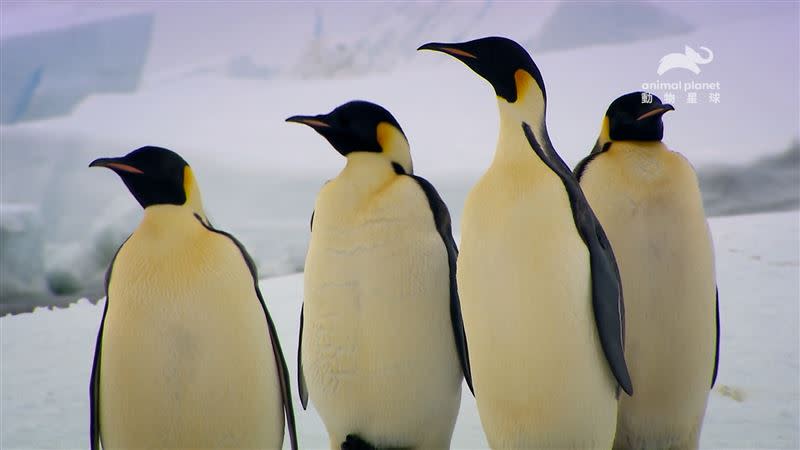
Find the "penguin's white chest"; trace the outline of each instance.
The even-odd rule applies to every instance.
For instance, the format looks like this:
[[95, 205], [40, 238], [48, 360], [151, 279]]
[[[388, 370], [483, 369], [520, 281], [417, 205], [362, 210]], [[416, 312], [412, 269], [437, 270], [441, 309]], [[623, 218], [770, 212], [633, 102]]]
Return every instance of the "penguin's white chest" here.
[[616, 414], [615, 384], [602, 352], [591, 306], [590, 270], [588, 252], [576, 229], [566, 191], [557, 176], [547, 170], [529, 171], [522, 167], [493, 167], [471, 191], [464, 209], [461, 249], [458, 261], [458, 280], [476, 395], [482, 422], [491, 446], [495, 448], [556, 447], [592, 448], [609, 447], [613, 438]]
[[225, 237], [195, 229], [191, 238], [142, 231], [141, 226], [118, 254], [112, 271], [107, 314], [104, 324], [100, 370], [100, 425], [103, 447], [108, 448], [160, 448], [281, 447], [284, 426], [280, 390], [265, 316], [255, 292], [252, 279], [238, 249]]
[[353, 191], [346, 180], [334, 180], [324, 187], [317, 201], [313, 229], [305, 268], [304, 321], [302, 361], [310, 397], [325, 422], [333, 445], [341, 442], [348, 433], [357, 433], [375, 445], [439, 447], [448, 446], [460, 401], [462, 375], [458, 361], [449, 314], [449, 269], [445, 245], [437, 231], [425, 195], [413, 180], [407, 177], [397, 177], [382, 188], [365, 196]]

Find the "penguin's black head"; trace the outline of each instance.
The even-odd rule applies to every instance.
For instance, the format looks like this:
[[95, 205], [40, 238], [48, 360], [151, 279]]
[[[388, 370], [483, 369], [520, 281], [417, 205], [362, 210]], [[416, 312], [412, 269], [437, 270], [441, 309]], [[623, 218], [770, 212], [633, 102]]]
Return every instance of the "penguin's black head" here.
[[428, 43], [421, 46], [417, 50], [431, 50], [446, 53], [458, 59], [464, 63], [479, 75], [491, 83], [497, 95], [510, 103], [515, 103], [519, 95], [517, 77], [520, 70], [525, 72], [535, 81], [542, 93], [542, 97], [546, 100], [545, 86], [540, 71], [526, 50], [519, 44], [511, 39], [500, 37], [487, 37], [460, 43]]
[[384, 108], [376, 104], [365, 101], [352, 101], [335, 108], [331, 113], [312, 116], [303, 116], [299, 115], [290, 117], [285, 121], [300, 123], [310, 126], [329, 141], [332, 146], [344, 156], [357, 151], [382, 153], [383, 149], [378, 135], [378, 126], [382, 123], [386, 123], [394, 127], [402, 133], [402, 129], [394, 117]]
[[90, 163], [89, 167], [106, 167], [117, 173], [133, 195], [143, 208], [153, 205], [165, 204], [182, 205], [187, 201], [187, 191], [186, 184], [194, 182], [185, 160], [175, 152], [160, 147], [146, 146], [135, 150], [122, 157], [110, 158], [99, 158]]
[[294, 122], [308, 125], [328, 140], [331, 145], [343, 156], [347, 156], [352, 153], [361, 152], [381, 153], [403, 166], [407, 173], [411, 173], [410, 158], [407, 141], [401, 127], [395, 118], [384, 108], [376, 104], [365, 101], [351, 101], [336, 108], [329, 113], [311, 116], [296, 115], [288, 118], [286, 122]]
[[[663, 137], [663, 127], [662, 114], [675, 109], [672, 105], [663, 103], [657, 96], [642, 92], [634, 92], [619, 97], [611, 103], [606, 113], [608, 124], [609, 138], [614, 141], [625, 141], [629, 140], [642, 141], [660, 141]], [[646, 101], [651, 99], [650, 103]]]

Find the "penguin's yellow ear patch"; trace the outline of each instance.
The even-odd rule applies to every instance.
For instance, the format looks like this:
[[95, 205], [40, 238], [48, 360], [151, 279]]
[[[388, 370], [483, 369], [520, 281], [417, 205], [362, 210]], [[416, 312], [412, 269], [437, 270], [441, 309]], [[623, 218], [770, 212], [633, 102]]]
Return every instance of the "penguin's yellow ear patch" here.
[[528, 93], [530, 92], [534, 86], [538, 91], [538, 87], [536, 87], [536, 82], [533, 78], [527, 71], [522, 69], [515, 70], [514, 76], [517, 93], [517, 98], [520, 99], [525, 98]]
[[381, 122], [377, 125], [376, 132], [376, 139], [381, 148], [384, 153], [388, 153], [390, 151], [392, 146], [396, 145], [396, 141], [399, 135], [401, 134], [399, 130], [391, 124], [387, 122]]
[[383, 154], [391, 160], [400, 164], [409, 174], [413, 173], [413, 169], [408, 141], [402, 131], [388, 122], [381, 122], [377, 125], [376, 134], [376, 139], [381, 148]]
[[598, 141], [601, 145], [607, 142], [611, 142], [610, 133], [610, 127], [609, 120], [608, 116], [604, 116], [602, 121], [600, 133]]
[[184, 168], [184, 173], [183, 186], [185, 195], [188, 203], [191, 195], [195, 189], [195, 179], [193, 175], [193, 172], [187, 164]]
[[184, 168], [184, 177], [183, 184], [186, 200], [184, 205], [188, 207], [193, 211], [198, 214], [207, 222], [206, 215], [203, 208], [201, 194], [199, 188], [192, 170], [187, 164]]

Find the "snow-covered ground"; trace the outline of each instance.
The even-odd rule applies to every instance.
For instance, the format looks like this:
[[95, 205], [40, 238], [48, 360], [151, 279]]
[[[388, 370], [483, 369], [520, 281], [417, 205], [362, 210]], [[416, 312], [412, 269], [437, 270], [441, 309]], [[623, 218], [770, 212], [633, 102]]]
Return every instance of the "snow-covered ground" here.
[[[722, 325], [720, 372], [708, 409], [701, 443], [704, 449], [756, 448], [761, 449], [796, 449], [800, 447], [799, 429], [798, 322], [800, 291], [799, 212], [713, 218], [711, 224], [715, 242]], [[88, 432], [88, 382], [96, 333], [102, 314], [102, 302], [96, 305], [83, 301], [66, 309], [46, 310], [0, 318], [2, 377], [0, 447], [7, 449], [56, 448], [86, 448]], [[299, 313], [302, 296], [302, 274], [263, 280], [261, 286], [276, 324], [290, 367], [294, 384]], [[462, 405], [453, 440], [453, 449], [487, 448], [474, 401], [465, 388]], [[302, 448], [327, 448], [327, 439], [322, 422], [312, 407], [304, 412], [300, 407], [293, 385]]]

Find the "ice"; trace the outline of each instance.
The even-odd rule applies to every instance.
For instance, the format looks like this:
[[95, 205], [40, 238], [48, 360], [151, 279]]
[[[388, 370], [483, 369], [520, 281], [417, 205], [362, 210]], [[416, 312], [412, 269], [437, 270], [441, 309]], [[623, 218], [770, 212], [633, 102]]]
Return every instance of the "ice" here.
[[[701, 441], [702, 449], [745, 448], [798, 449], [799, 392], [798, 363], [798, 303], [800, 299], [800, 257], [798, 253], [800, 218], [796, 212], [716, 218], [710, 221], [715, 243], [722, 326], [720, 369], [716, 387], [711, 395]], [[83, 301], [66, 309], [50, 311], [38, 308], [34, 313], [0, 317], [0, 348], [2, 352], [2, 415], [4, 419], [0, 442], [1, 448], [86, 448], [88, 439], [88, 382], [97, 329], [102, 315], [103, 304], [91, 305]], [[261, 287], [274, 320], [289, 364], [301, 447], [315, 449], [328, 448], [324, 426], [312, 406], [304, 412], [297, 401], [295, 360], [302, 289], [302, 274], [262, 280]], [[465, 387], [461, 410], [454, 435], [452, 449], [487, 448], [473, 398]]]
[[29, 204], [0, 203], [0, 300], [5, 301], [13, 297], [42, 294], [47, 291], [44, 266], [44, 244], [42, 219], [36, 206]]
[[[585, 2], [568, 1], [560, 3], [552, 15], [542, 27], [537, 36], [530, 41], [530, 47], [542, 51], [547, 51], [617, 43], [626, 43], [688, 33], [695, 28], [682, 17], [665, 10], [659, 6], [642, 2], [636, 3], [623, 1]], [[582, 30], [577, 34], [575, 30]]]
[[0, 41], [2, 60], [0, 71], [0, 85], [2, 89], [0, 99], [0, 123], [12, 123], [69, 114], [80, 102], [93, 93], [131, 92], [137, 88], [149, 45], [153, 18], [149, 13], [108, 18], [98, 21], [32, 34], [16, 34]]
[[783, 153], [768, 156], [743, 166], [720, 165], [703, 168], [699, 174], [701, 188], [707, 213], [711, 215], [726, 215], [783, 210], [795, 210], [800, 208], [800, 159], [800, 142], [796, 141]]
[[268, 79], [275, 77], [277, 72], [277, 68], [270, 66], [257, 63], [249, 55], [241, 55], [234, 58], [228, 63], [227, 74], [233, 78]]
[[[0, 195], [3, 205], [11, 203], [31, 205], [36, 209], [41, 269], [37, 274], [47, 280], [47, 286], [22, 298], [15, 298], [13, 309], [7, 309], [11, 301], [3, 291], [0, 315], [12, 311], [19, 311], [23, 300], [31, 305], [23, 310], [30, 310], [34, 305], [61, 304], [73, 301], [81, 295], [91, 295], [94, 301], [101, 292], [103, 275], [116, 249], [136, 225], [136, 203], [120, 183], [112, 185], [110, 171], [108, 175], [108, 188], [90, 177], [104, 172], [88, 169], [88, 163], [115, 146], [106, 142], [100, 142], [71, 134], [50, 133], [40, 134], [27, 130], [19, 131], [12, 129], [0, 133]], [[14, 241], [22, 238], [20, 234], [8, 235], [2, 251], [4, 258], [30, 258]], [[0, 219], [4, 221], [12, 219], [4, 206], [0, 210]], [[4, 260], [3, 270], [16, 270], [17, 264]]]

